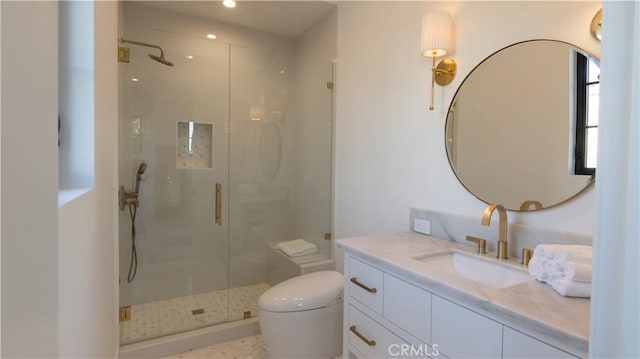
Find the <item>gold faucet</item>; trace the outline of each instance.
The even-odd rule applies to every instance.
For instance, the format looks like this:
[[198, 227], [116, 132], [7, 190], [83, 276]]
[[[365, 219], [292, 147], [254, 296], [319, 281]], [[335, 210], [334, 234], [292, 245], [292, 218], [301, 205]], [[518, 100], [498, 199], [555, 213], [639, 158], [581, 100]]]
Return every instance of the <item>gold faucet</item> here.
[[507, 224], [507, 214], [505, 209], [503, 205], [497, 204], [489, 204], [485, 210], [483, 214], [481, 225], [488, 226], [490, 225], [491, 216], [496, 209], [499, 215], [499, 234], [498, 241], [497, 258], [501, 260], [508, 259]]

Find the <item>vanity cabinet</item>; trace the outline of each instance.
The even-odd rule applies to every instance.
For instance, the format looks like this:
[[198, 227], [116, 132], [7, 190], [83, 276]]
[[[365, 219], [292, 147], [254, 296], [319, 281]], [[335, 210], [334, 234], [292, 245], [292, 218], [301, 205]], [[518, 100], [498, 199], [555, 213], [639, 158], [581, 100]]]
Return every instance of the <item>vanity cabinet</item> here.
[[[576, 357], [528, 335], [511, 328], [503, 324], [406, 281], [391, 270], [382, 270], [374, 264], [347, 254], [345, 258], [345, 269], [344, 358], [384, 358], [403, 357], [462, 358], [575, 358]], [[401, 353], [402, 349], [414, 351], [412, 356], [409, 352]]]

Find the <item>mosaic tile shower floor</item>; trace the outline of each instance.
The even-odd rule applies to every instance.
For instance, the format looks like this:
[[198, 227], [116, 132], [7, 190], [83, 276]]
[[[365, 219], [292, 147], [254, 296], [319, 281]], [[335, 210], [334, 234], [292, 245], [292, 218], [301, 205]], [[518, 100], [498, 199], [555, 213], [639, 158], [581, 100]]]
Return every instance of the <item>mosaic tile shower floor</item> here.
[[[131, 315], [131, 320], [120, 323], [121, 344], [132, 343], [165, 335], [177, 333], [218, 323], [243, 319], [245, 311], [251, 311], [253, 317], [258, 313], [257, 305], [259, 296], [269, 288], [268, 283], [258, 283], [258, 284], [216, 291], [152, 302], [132, 306]], [[195, 314], [191, 311], [203, 310], [202, 314]]]

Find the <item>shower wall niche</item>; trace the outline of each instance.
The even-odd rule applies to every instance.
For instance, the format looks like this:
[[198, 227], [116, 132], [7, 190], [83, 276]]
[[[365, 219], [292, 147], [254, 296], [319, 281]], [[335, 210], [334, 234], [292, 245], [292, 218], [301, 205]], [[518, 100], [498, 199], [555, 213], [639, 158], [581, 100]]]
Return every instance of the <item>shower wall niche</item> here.
[[211, 169], [213, 166], [213, 156], [212, 152], [213, 148], [213, 124], [199, 123], [191, 121], [187, 122], [178, 122], [177, 125], [176, 165], [178, 169]]

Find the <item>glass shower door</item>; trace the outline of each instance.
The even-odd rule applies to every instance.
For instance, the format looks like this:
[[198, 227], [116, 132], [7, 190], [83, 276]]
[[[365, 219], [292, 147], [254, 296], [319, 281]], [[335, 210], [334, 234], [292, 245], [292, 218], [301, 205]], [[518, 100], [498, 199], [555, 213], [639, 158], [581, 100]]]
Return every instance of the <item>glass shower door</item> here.
[[[232, 44], [230, 48], [230, 117], [233, 130], [230, 135], [230, 200], [229, 249], [230, 321], [256, 316], [258, 297], [270, 286], [299, 274], [299, 263], [308, 264], [312, 261], [328, 261], [331, 255], [331, 241], [325, 239], [331, 231], [331, 179], [332, 103], [333, 95], [330, 84], [333, 75], [331, 63], [300, 58], [294, 53], [285, 53], [270, 49]], [[275, 248], [277, 242], [292, 240], [302, 238], [318, 246], [319, 253], [301, 258], [289, 259]]]
[[[147, 163], [146, 171], [141, 177], [138, 208], [135, 214], [135, 241], [131, 241], [133, 216], [126, 207], [120, 217], [120, 304], [132, 307], [131, 320], [121, 323], [121, 343], [129, 343], [228, 321], [228, 216], [229, 102], [229, 46], [174, 34], [126, 26], [124, 37], [158, 43], [164, 47], [167, 57], [175, 66], [171, 67], [154, 61], [147, 56], [148, 48], [131, 46], [129, 63], [120, 64], [121, 137], [120, 154], [120, 184], [134, 187], [135, 176], [141, 163]], [[137, 267], [133, 281], [126, 280], [132, 260], [132, 253], [137, 255]]]

